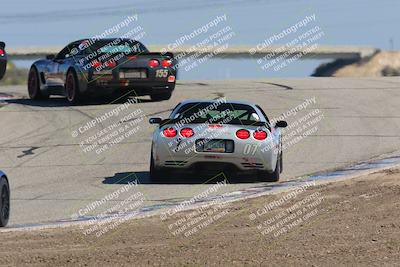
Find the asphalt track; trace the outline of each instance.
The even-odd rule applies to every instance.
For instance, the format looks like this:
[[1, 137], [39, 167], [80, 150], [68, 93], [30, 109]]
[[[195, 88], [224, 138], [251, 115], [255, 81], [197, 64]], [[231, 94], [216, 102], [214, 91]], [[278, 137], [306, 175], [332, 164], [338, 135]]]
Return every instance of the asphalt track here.
[[[154, 126], [148, 124], [146, 119], [138, 123], [138, 131], [98, 155], [95, 151], [84, 152], [79, 144], [88, 137], [94, 135], [111, 124], [125, 125], [130, 122], [120, 122], [121, 118], [138, 109], [145, 114], [166, 117], [174, 106], [183, 99], [211, 99], [223, 96], [229, 99], [253, 101], [261, 105], [270, 117], [276, 117], [315, 97], [315, 103], [287, 118], [290, 125], [316, 109], [324, 117], [313, 126], [317, 126], [317, 131], [291, 144], [284, 152], [284, 170], [282, 180], [288, 180], [315, 172], [347, 166], [353, 163], [400, 149], [400, 78], [303, 78], [298, 79], [277, 79], [242, 81], [202, 81], [180, 82], [171, 100], [160, 102], [149, 102], [146, 97], [139, 97], [140, 103], [130, 105], [117, 116], [110, 118], [77, 137], [72, 137], [73, 132], [90, 121], [120, 106], [123, 101], [111, 104], [95, 101], [71, 107], [61, 98], [40, 102], [27, 100], [26, 86], [0, 87], [0, 92], [14, 96], [0, 110], [0, 168], [7, 173], [10, 179], [12, 194], [12, 213], [9, 226], [24, 224], [48, 222], [71, 218], [95, 201], [103, 199], [106, 195], [115, 192], [130, 181], [137, 179], [140, 185], [85, 215], [94, 215], [121, 202], [134, 192], [140, 192], [144, 198], [143, 206], [171, 204], [178, 204], [208, 190], [217, 179], [204, 183], [211, 177], [189, 177], [173, 178], [167, 183], [153, 184], [148, 175], [152, 131]], [[220, 189], [216, 194], [258, 187], [267, 186], [249, 177], [233, 180], [228, 177], [229, 184]]]

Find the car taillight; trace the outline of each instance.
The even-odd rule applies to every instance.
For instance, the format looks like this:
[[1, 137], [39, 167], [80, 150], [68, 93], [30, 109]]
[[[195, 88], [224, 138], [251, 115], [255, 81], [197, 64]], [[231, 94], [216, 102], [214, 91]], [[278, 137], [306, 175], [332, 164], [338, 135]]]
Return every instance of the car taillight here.
[[246, 139], [250, 137], [250, 135], [249, 131], [248, 131], [244, 129], [241, 129], [236, 132], [236, 136], [240, 139]]
[[163, 132], [164, 136], [170, 138], [175, 137], [177, 135], [177, 131], [174, 128], [170, 127], [163, 130]]
[[186, 138], [188, 138], [194, 135], [194, 133], [192, 129], [190, 128], [184, 128], [180, 130], [181, 137], [182, 136]]
[[161, 63], [162, 67], [168, 67], [172, 65], [172, 61], [168, 59], [169, 60], [163, 60]]
[[256, 131], [253, 133], [253, 137], [258, 140], [263, 140], [267, 138], [267, 132], [263, 131]]
[[92, 67], [97, 68], [102, 66], [101, 62], [97, 60], [93, 60], [91, 63]]
[[5, 54], [5, 53], [3, 49], [0, 49], [0, 56], [4, 56]]
[[175, 82], [176, 77], [172, 75], [171, 74], [168, 78], [168, 82]]
[[220, 124], [209, 124], [208, 127], [211, 128], [221, 128], [224, 126]]
[[137, 56], [128, 56], [126, 57], [130, 60], [133, 60], [137, 58]]
[[128, 86], [129, 84], [129, 80], [121, 79], [120, 80], [120, 85], [123, 86]]
[[148, 66], [149, 66], [153, 68], [159, 66], [159, 61], [155, 59], [152, 59], [148, 61]]
[[110, 68], [114, 68], [116, 66], [116, 62], [114, 60], [111, 60], [107, 61], [105, 65]]

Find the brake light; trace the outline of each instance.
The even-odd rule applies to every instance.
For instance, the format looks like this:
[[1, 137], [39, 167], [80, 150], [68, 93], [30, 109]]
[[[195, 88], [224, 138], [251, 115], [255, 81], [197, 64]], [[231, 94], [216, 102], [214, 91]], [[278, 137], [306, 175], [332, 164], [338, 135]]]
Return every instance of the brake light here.
[[102, 66], [101, 62], [97, 60], [93, 60], [91, 63], [92, 67], [97, 68], [101, 67]]
[[267, 132], [263, 131], [256, 131], [253, 133], [253, 137], [258, 140], [263, 140], [267, 138]]
[[251, 136], [250, 135], [249, 131], [244, 129], [241, 129], [236, 132], [236, 136], [240, 139], [247, 139]]
[[175, 82], [175, 76], [171, 75], [168, 77], [168, 82]]
[[111, 60], [107, 61], [105, 65], [110, 68], [114, 68], [116, 66], [116, 62], [114, 60]]
[[4, 56], [5, 54], [5, 53], [3, 49], [0, 49], [0, 56]]
[[211, 128], [221, 128], [224, 127], [220, 124], [209, 124], [208, 127]]
[[159, 61], [155, 59], [151, 59], [150, 61], [149, 59], [148, 66], [153, 68], [159, 66]]
[[186, 138], [188, 138], [194, 135], [194, 133], [192, 129], [190, 128], [184, 128], [180, 130], [181, 137], [182, 136]]
[[125, 86], [125, 87], [129, 85], [129, 80], [121, 79], [120, 80], [120, 84], [121, 86]]
[[137, 58], [137, 56], [128, 56], [126, 57], [130, 60], [133, 60]]
[[169, 60], [163, 60], [161, 63], [162, 67], [168, 67], [172, 65], [172, 61], [168, 59]]
[[177, 131], [174, 128], [170, 127], [163, 130], [163, 132], [164, 136], [170, 138], [175, 137], [177, 135]]

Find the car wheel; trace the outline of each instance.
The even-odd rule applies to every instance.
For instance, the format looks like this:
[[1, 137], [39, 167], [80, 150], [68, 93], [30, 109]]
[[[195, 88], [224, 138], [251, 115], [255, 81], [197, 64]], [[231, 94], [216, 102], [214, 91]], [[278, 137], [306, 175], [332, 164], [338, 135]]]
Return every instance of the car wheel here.
[[161, 176], [164, 175], [162, 171], [159, 169], [155, 167], [154, 158], [153, 160], [153, 155], [151, 152], [150, 161], [150, 180], [153, 182], [160, 182], [162, 180]]
[[68, 102], [73, 105], [79, 103], [80, 99], [81, 99], [80, 94], [78, 81], [76, 75], [74, 71], [68, 71], [66, 79], [65, 90], [65, 92], [67, 99]]
[[50, 96], [41, 92], [40, 88], [40, 84], [39, 75], [37, 70], [35, 67], [31, 67], [28, 77], [28, 91], [30, 99], [37, 100], [46, 99]]
[[280, 157], [279, 155], [276, 164], [276, 166], [274, 172], [270, 173], [266, 171], [262, 171], [259, 176], [263, 181], [268, 182], [277, 182], [279, 181], [281, 170], [280, 172], [281, 166], [281, 162], [280, 164], [281, 159], [281, 155]]
[[152, 101], [158, 101], [169, 100], [171, 98], [172, 94], [172, 92], [166, 92], [168, 93], [154, 94], [153, 94], [150, 96]]
[[9, 185], [7, 179], [4, 177], [0, 177], [0, 227], [3, 227], [7, 225], [9, 219], [10, 211], [10, 194]]
[[0, 81], [3, 78], [6, 72], [7, 66], [7, 60], [1, 60], [0, 58]]

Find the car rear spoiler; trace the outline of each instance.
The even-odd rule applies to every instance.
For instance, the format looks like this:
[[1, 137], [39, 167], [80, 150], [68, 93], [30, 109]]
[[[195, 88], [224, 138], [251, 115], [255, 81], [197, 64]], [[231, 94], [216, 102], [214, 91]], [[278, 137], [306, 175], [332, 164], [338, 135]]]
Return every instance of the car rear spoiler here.
[[[181, 119], [165, 119], [161, 121], [159, 125], [161, 125], [158, 127], [166, 126], [164, 125], [171, 124], [177, 124], [175, 123], [184, 124], [188, 124]], [[257, 126], [267, 126], [268, 128], [268, 123], [264, 122], [256, 122], [252, 121], [242, 120], [240, 125]], [[194, 121], [192, 122], [188, 122], [191, 123], [197, 123]], [[201, 123], [205, 123], [203, 122], [198, 122]]]
[[172, 58], [174, 57], [174, 54], [171, 52], [166, 52], [164, 53], [160, 52], [150, 52], [146, 53], [141, 53], [137, 55], [143, 55], [158, 56], [166, 56]]

